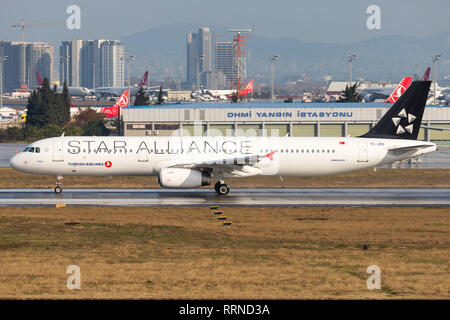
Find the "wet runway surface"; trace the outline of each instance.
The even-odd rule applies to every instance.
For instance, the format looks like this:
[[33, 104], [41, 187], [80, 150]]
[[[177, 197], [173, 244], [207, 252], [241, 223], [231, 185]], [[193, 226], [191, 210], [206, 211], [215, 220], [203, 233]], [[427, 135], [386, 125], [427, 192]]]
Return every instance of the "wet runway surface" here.
[[0, 206], [53, 206], [60, 203], [67, 205], [100, 206], [207, 206], [211, 205], [230, 206], [450, 206], [450, 188], [420, 189], [307, 189], [234, 189], [226, 196], [218, 196], [212, 189], [194, 189], [180, 190], [158, 189], [76, 189], [66, 188], [61, 195], [56, 195], [52, 189], [0, 189]]

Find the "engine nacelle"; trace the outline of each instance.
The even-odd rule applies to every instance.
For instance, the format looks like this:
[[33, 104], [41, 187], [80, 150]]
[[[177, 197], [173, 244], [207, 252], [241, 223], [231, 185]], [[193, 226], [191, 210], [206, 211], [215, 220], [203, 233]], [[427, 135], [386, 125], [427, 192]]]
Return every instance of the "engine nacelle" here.
[[375, 95], [371, 94], [367, 94], [364, 96], [364, 100], [367, 102], [374, 102], [375, 100]]
[[158, 182], [162, 187], [171, 188], [193, 188], [203, 186], [210, 185], [210, 173], [202, 172], [195, 170], [180, 168], [164, 168], [160, 170]]

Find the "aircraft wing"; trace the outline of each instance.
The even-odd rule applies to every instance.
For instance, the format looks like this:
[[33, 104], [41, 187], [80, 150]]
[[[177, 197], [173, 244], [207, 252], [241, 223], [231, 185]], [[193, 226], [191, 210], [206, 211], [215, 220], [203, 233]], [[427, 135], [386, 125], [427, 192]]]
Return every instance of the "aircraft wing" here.
[[276, 152], [272, 152], [264, 155], [252, 155], [237, 157], [228, 157], [196, 161], [183, 161], [170, 164], [169, 167], [177, 167], [182, 168], [210, 170], [227, 173], [233, 176], [252, 176], [262, 174], [262, 167], [270, 165], [270, 161], [273, 161], [273, 154]]

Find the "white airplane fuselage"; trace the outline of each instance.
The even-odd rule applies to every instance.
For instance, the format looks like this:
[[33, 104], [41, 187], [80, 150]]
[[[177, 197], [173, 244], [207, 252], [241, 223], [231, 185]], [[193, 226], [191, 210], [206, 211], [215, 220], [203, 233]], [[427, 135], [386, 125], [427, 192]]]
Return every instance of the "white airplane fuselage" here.
[[[10, 165], [17, 170], [34, 174], [60, 176], [93, 176], [158, 175], [163, 168], [180, 167], [196, 169], [194, 165], [200, 163], [206, 163], [212, 168], [214, 177], [220, 178], [234, 176], [274, 175], [283, 176], [315, 176], [341, 173], [384, 165], [435, 151], [437, 146], [433, 143], [413, 140], [368, 138], [284, 137], [57, 137], [36, 141], [28, 146], [28, 151], [17, 154], [10, 161]], [[241, 170], [233, 171], [233, 162], [249, 156], [258, 157], [257, 163], [248, 166], [240, 164]], [[223, 171], [225, 161], [229, 165]], [[29, 148], [34, 148], [32, 153]]]

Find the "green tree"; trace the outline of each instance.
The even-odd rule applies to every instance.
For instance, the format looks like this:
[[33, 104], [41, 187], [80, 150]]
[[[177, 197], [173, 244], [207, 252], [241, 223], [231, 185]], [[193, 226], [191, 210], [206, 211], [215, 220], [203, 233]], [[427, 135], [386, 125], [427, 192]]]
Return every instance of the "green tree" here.
[[82, 127], [86, 126], [89, 122], [99, 121], [103, 121], [104, 117], [104, 115], [105, 114], [96, 112], [95, 110], [89, 107], [87, 108], [76, 115], [74, 121], [74, 125], [79, 126], [77, 127]]
[[138, 91], [135, 96], [134, 106], [138, 106], [149, 105], [149, 98], [145, 92], [143, 87], [140, 87]]
[[56, 137], [61, 136], [63, 132], [63, 129], [59, 126], [55, 124], [49, 124], [43, 128], [42, 129], [42, 134], [45, 138]]
[[162, 86], [161, 84], [158, 96], [158, 99], [156, 104], [160, 105], [164, 103], [162, 88]]
[[70, 124], [64, 128], [65, 137], [66, 136], [79, 136], [83, 135], [84, 131], [83, 129], [73, 124]]
[[83, 136], [108, 136], [110, 132], [111, 131], [107, 128], [106, 128], [104, 123], [102, 119], [102, 121], [92, 121], [87, 124], [83, 128], [84, 131]]
[[346, 84], [346, 88], [341, 92], [341, 95], [337, 102], [360, 102], [362, 101], [362, 97], [359, 92], [358, 88], [360, 84], [361, 83], [356, 82], [355, 84], [350, 86]]

